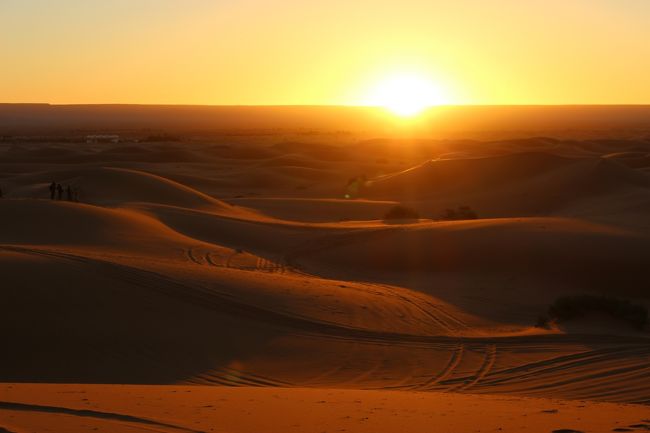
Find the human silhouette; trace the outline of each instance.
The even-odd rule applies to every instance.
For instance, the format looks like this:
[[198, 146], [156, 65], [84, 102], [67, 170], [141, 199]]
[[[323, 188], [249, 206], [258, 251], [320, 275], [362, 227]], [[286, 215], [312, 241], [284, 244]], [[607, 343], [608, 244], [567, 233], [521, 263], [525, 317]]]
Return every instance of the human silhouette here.
[[49, 187], [50, 192], [51, 196], [51, 200], [53, 200], [55, 199], [56, 187], [56, 183], [54, 182], [52, 182]]
[[56, 185], [57, 197], [58, 200], [62, 200], [63, 192], [64, 190], [61, 184]]
[[73, 201], [73, 195], [72, 188], [68, 185], [66, 189], [66, 197], [67, 201]]
[[0, 198], [3, 198], [3, 193], [1, 187], [0, 190]]

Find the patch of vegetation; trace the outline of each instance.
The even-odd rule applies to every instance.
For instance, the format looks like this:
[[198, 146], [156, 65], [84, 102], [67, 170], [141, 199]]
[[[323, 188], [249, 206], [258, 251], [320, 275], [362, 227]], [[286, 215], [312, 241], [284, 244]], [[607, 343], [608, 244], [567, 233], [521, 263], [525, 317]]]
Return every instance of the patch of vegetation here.
[[585, 295], [570, 296], [561, 297], [555, 300], [548, 310], [548, 317], [543, 316], [538, 319], [536, 326], [541, 327], [547, 327], [551, 321], [564, 321], [579, 318], [593, 312], [605, 314], [628, 323], [640, 330], [644, 329], [648, 323], [648, 309], [643, 305], [631, 303], [631, 301], [607, 296]]
[[384, 220], [392, 220], [415, 219], [419, 219], [419, 215], [418, 211], [412, 208], [406, 206], [400, 205], [396, 205], [387, 211], [384, 216]]
[[535, 322], [535, 327], [540, 328], [549, 329], [551, 324], [551, 321], [549, 317], [543, 315], [538, 317], [536, 324]]
[[456, 209], [447, 209], [442, 213], [441, 218], [443, 220], [451, 220], [449, 221], [458, 220], [471, 220], [478, 219], [478, 214], [468, 206], [460, 206]]

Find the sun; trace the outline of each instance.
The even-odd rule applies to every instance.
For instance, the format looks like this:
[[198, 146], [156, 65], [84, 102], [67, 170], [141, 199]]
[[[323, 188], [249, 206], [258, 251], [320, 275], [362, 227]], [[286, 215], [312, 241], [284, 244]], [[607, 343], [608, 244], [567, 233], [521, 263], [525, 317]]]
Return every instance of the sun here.
[[441, 90], [431, 81], [417, 74], [399, 74], [387, 78], [377, 83], [372, 90], [368, 99], [369, 105], [384, 107], [398, 116], [407, 117], [411, 117], [420, 113], [427, 108], [443, 104], [445, 99]]

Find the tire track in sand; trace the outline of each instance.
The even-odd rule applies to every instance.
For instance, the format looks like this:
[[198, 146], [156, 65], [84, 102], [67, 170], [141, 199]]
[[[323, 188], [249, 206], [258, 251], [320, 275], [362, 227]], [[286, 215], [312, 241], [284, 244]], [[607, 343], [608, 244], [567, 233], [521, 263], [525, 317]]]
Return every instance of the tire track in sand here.
[[306, 335], [316, 334], [346, 341], [365, 341], [375, 343], [410, 345], [416, 343], [426, 344], [449, 341], [451, 337], [441, 336], [429, 336], [386, 331], [377, 331], [369, 329], [353, 327], [334, 322], [313, 319], [309, 317], [287, 314], [244, 302], [231, 294], [219, 291], [197, 284], [188, 284], [157, 272], [138, 268], [102, 259], [88, 257], [54, 250], [17, 246], [1, 245], [0, 250], [10, 251], [62, 260], [84, 267], [89, 267], [109, 277], [122, 281], [187, 302], [225, 313], [245, 317], [261, 322], [289, 328], [295, 332]]
[[[201, 266], [208, 265], [213, 267], [272, 273], [287, 273], [287, 267], [283, 264], [260, 256], [248, 255], [251, 262], [250, 266], [232, 264], [232, 261], [242, 252], [234, 250], [226, 257], [222, 257], [213, 251], [197, 252], [198, 248], [191, 247], [184, 249], [184, 253], [188, 260], [193, 263]], [[214, 259], [215, 255], [220, 259]], [[254, 257], [254, 264], [252, 263]]]
[[483, 362], [474, 375], [465, 379], [464, 383], [446, 390], [449, 392], [462, 392], [467, 390], [481, 381], [492, 369], [496, 361], [497, 351], [496, 345], [488, 345], [485, 349]]
[[203, 265], [203, 263], [197, 259], [194, 253], [194, 249], [191, 247], [185, 250], [184, 249], [186, 257], [192, 262], [199, 265]]
[[464, 343], [459, 343], [452, 353], [448, 362], [442, 370], [423, 383], [416, 385], [413, 389], [424, 390], [431, 390], [439, 383], [447, 379], [456, 369], [461, 362], [465, 348]]

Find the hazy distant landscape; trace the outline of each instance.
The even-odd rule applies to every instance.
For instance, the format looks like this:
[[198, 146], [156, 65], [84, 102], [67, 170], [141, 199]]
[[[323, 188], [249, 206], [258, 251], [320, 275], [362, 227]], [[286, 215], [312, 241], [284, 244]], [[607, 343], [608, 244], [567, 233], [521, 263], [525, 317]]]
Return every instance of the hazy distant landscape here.
[[650, 133], [650, 105], [539, 106], [442, 106], [429, 108], [415, 118], [407, 120], [397, 118], [381, 107], [329, 106], [243, 106], [93, 105], [9, 104], [0, 104], [0, 136], [31, 136], [64, 134], [66, 138], [82, 136], [86, 133], [109, 133], [146, 134], [151, 131], [202, 137], [210, 136], [259, 133], [298, 133], [355, 134], [373, 138], [390, 135], [445, 139], [494, 138], [515, 138], [547, 135], [556, 138], [647, 138]]

